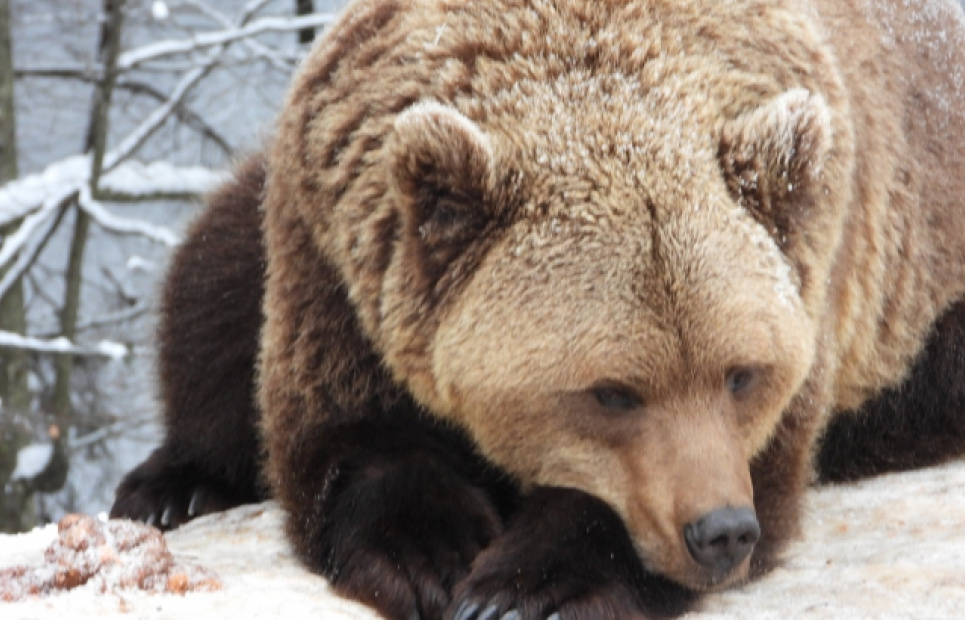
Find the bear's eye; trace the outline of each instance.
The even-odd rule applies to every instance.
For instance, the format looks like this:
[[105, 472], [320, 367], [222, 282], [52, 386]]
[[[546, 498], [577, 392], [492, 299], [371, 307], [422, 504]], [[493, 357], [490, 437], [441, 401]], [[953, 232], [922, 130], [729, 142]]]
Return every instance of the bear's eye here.
[[748, 367], [734, 367], [728, 373], [726, 379], [726, 386], [729, 392], [735, 396], [743, 396], [753, 387], [756, 382], [758, 377], [758, 373], [756, 369]]
[[638, 407], [642, 404], [642, 399], [630, 389], [617, 386], [608, 385], [591, 388], [590, 392], [599, 404], [606, 409], [616, 411], [627, 411], [632, 410]]

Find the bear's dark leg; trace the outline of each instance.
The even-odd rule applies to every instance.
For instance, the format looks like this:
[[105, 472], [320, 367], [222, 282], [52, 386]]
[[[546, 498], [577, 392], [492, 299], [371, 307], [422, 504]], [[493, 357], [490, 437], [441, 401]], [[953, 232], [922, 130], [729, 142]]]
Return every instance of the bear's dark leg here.
[[259, 382], [263, 437], [268, 456], [264, 469], [273, 493], [288, 514], [286, 528], [292, 548], [310, 569], [327, 577], [338, 593], [365, 602], [392, 620], [440, 620], [449, 603], [452, 586], [467, 573], [473, 557], [501, 532], [503, 517], [511, 511], [516, 491], [507, 478], [486, 465], [463, 434], [421, 411], [403, 386], [399, 385], [360, 326], [358, 314], [339, 273], [319, 251], [311, 228], [285, 209], [267, 209], [265, 230], [269, 258]]
[[935, 325], [932, 334], [904, 382], [883, 392], [856, 411], [839, 414], [831, 421], [822, 438], [816, 457], [816, 466], [821, 482], [849, 481], [868, 476], [932, 465], [965, 454], [965, 302], [960, 301], [952, 306]]
[[830, 348], [820, 348], [816, 355], [811, 374], [785, 411], [767, 446], [751, 461], [751, 475], [754, 492], [755, 509], [761, 529], [761, 535], [751, 556], [750, 577], [757, 577], [771, 570], [779, 563], [781, 554], [789, 542], [800, 533], [800, 520], [803, 497], [812, 478], [812, 452], [819, 425], [830, 404], [831, 378], [825, 370]]
[[583, 492], [571, 489], [541, 487], [526, 496], [506, 532], [478, 557], [468, 578], [458, 585], [446, 618], [450, 620], [477, 620], [503, 618], [518, 620], [613, 620], [674, 617], [685, 612], [695, 599], [693, 593], [659, 576], [647, 573], [637, 555], [629, 534], [619, 516], [603, 501]]
[[260, 228], [260, 207], [265, 175], [262, 158], [253, 158], [237, 169], [236, 176], [209, 199], [207, 210], [191, 229], [185, 242], [175, 254], [164, 285], [158, 338], [161, 393], [166, 434], [162, 445], [144, 462], [127, 475], [118, 488], [110, 517], [124, 517], [150, 522], [164, 529], [174, 528], [195, 516], [258, 500], [264, 495], [259, 484], [259, 445], [254, 387], [265, 267]]
[[334, 427], [318, 428], [315, 436], [306, 437], [291, 455], [292, 470], [285, 486], [286, 499], [293, 493], [304, 500], [284, 502], [289, 510], [288, 534], [298, 555], [313, 570], [327, 577], [340, 594], [367, 603], [392, 620], [442, 620], [453, 586], [467, 574], [472, 560], [502, 529], [502, 513], [511, 510], [516, 488], [474, 454], [472, 445], [459, 433], [423, 418], [411, 403], [401, 403], [388, 411]]

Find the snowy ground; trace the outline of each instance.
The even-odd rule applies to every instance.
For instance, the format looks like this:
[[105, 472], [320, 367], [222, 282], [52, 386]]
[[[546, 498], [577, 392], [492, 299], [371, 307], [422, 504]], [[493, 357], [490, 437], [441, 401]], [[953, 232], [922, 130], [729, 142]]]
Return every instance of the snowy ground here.
[[[806, 537], [791, 549], [785, 566], [765, 579], [744, 588], [707, 598], [700, 611], [687, 616], [688, 620], [794, 619], [957, 619], [965, 617], [965, 461], [943, 467], [881, 478], [856, 485], [823, 488], [810, 493], [805, 524]], [[0, 619], [31, 620], [89, 617], [112, 618], [178, 619], [187, 617], [272, 619], [314, 617], [329, 620], [376, 620], [374, 615], [358, 605], [333, 596], [324, 581], [298, 567], [280, 532], [281, 514], [272, 504], [246, 507], [199, 520], [166, 537], [177, 562], [204, 566], [219, 575], [224, 587], [218, 592], [194, 592], [182, 596], [126, 591], [100, 594], [85, 586], [67, 593], [20, 603], [0, 603]], [[41, 564], [44, 549], [57, 534], [52, 528], [20, 536], [0, 536], [0, 567]]]

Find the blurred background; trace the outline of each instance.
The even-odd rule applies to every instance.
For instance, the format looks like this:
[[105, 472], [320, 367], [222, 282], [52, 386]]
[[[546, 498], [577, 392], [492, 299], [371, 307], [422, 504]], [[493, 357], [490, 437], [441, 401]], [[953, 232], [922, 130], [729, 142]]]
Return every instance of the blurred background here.
[[0, 0], [0, 399], [0, 532], [24, 531], [72, 512], [108, 511], [118, 479], [151, 451], [159, 439], [153, 348], [157, 293], [168, 257], [201, 205], [198, 196], [218, 182], [234, 157], [257, 147], [269, 133], [291, 75], [313, 40], [333, 20], [343, 0]]

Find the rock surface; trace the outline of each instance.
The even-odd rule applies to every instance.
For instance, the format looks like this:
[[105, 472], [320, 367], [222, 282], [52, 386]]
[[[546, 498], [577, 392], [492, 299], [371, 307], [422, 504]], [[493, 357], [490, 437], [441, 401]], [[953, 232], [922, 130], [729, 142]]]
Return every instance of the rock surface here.
[[[965, 461], [943, 467], [883, 477], [858, 484], [819, 488], [808, 494], [804, 538], [790, 549], [785, 565], [762, 580], [742, 588], [707, 597], [699, 610], [685, 617], [689, 620], [706, 620], [835, 618], [844, 619], [956, 619], [965, 617]], [[330, 620], [376, 620], [376, 616], [361, 606], [334, 596], [325, 581], [302, 570], [286, 545], [281, 528], [283, 514], [271, 503], [243, 508], [197, 520], [165, 537], [176, 564], [197, 565], [221, 579], [222, 589], [174, 594], [129, 588], [101, 579], [69, 590], [28, 597], [22, 602], [0, 603], [0, 617], [13, 620], [61, 619], [65, 617], [138, 618], [231, 617], [277, 619], [315, 617]], [[21, 536], [0, 536], [0, 571], [17, 566], [35, 569], [44, 565], [44, 551], [57, 537], [56, 525]]]

